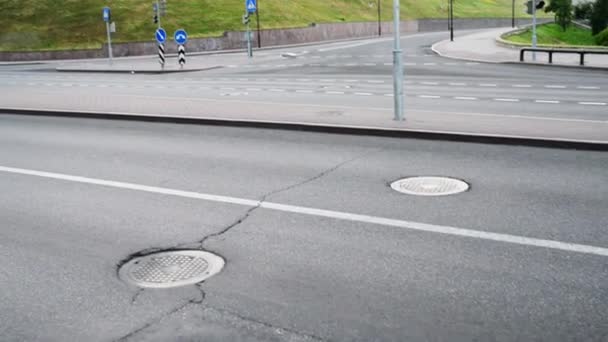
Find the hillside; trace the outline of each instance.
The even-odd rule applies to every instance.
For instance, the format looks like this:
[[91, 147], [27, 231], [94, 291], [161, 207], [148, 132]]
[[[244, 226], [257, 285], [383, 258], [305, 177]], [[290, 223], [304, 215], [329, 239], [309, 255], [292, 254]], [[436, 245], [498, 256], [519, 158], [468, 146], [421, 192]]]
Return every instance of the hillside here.
[[[0, 0], [0, 50], [35, 50], [73, 48], [97, 48], [105, 39], [105, 27], [102, 21], [101, 10], [104, 5], [110, 6], [118, 31], [114, 36], [115, 41], [139, 41], [152, 39], [155, 26], [152, 21], [152, 0]], [[306, 26], [312, 23], [358, 21], [375, 21], [377, 17], [377, 0], [259, 0], [261, 28], [296, 27]], [[244, 0], [168, 0], [167, 16], [163, 18], [163, 27], [172, 32], [179, 27], [186, 28], [192, 37], [219, 35], [226, 30], [242, 30], [241, 15], [244, 10]], [[464, 2], [455, 0], [455, 17], [511, 17], [511, 0], [481, 0]], [[447, 14], [447, 0], [401, 0], [403, 17], [407, 19], [418, 18], [445, 18]], [[381, 0], [382, 20], [387, 21], [392, 20], [392, 0]], [[517, 16], [525, 17], [523, 0], [518, 0]]]

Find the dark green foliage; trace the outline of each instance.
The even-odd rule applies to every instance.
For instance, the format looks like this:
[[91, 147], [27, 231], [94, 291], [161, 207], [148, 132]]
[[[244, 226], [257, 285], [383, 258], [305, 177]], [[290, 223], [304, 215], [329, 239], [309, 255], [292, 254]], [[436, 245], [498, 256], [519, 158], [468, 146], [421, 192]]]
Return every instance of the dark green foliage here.
[[595, 40], [597, 45], [608, 46], [608, 27], [601, 32], [595, 36]]
[[590, 20], [593, 12], [593, 3], [591, 2], [583, 2], [574, 6], [574, 18], [578, 20]]
[[571, 23], [573, 18], [573, 9], [572, 0], [551, 0], [549, 5], [545, 9], [546, 12], [553, 12], [555, 15], [555, 20], [558, 25], [565, 31]]
[[591, 21], [592, 33], [595, 35], [599, 33], [605, 29], [608, 25], [608, 0], [596, 0], [593, 6], [593, 11], [591, 17]]

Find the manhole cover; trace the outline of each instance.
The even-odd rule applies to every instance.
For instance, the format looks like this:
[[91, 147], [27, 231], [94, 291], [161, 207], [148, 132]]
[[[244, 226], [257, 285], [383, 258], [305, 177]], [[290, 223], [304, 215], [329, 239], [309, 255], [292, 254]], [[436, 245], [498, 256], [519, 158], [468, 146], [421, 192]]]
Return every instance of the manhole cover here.
[[129, 261], [122, 266], [119, 271], [119, 275], [121, 279], [137, 286], [147, 288], [164, 288], [184, 286], [198, 283], [218, 273], [224, 267], [224, 260], [219, 256], [203, 251], [187, 250], [177, 251], [161, 252], [135, 258]]
[[396, 181], [391, 184], [391, 188], [399, 192], [412, 195], [427, 196], [438, 196], [451, 195], [467, 191], [469, 189], [469, 185], [463, 181], [451, 178], [443, 177], [411, 177]]

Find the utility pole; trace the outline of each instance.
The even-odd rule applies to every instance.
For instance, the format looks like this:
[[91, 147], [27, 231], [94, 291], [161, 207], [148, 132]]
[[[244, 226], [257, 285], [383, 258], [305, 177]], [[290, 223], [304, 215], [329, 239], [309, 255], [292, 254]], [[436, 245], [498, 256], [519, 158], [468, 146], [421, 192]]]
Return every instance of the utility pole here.
[[158, 0], [156, 2], [156, 9], [157, 13], [156, 14], [157, 18], [157, 22], [158, 26], [157, 28], [161, 28], [161, 18], [160, 1]]
[[512, 0], [512, 28], [516, 27], [515, 26], [515, 0]]
[[394, 20], [394, 39], [393, 62], [394, 97], [394, 120], [399, 121], [404, 121], [404, 109], [403, 76], [402, 53], [400, 45], [400, 0], [393, 0]]
[[[532, 36], [532, 46], [533, 48], [537, 48], [537, 37], [536, 28], [537, 24], [536, 9], [536, 0], [533, 0], [532, 5], [533, 9], [533, 15]], [[536, 51], [533, 51], [532, 56], [533, 61], [535, 62], [536, 60]]]
[[261, 36], [260, 27], [259, 8], [259, 0], [258, 0], [256, 8], [256, 12], [257, 30], [257, 36], [258, 48], [261, 48]]
[[381, 20], [381, 1], [379, 0], [377, 1], [378, 19], [378, 35], [380, 36], [382, 35]]
[[450, 37], [450, 41], [454, 42], [454, 23], [453, 4], [453, 0], [450, 0]]

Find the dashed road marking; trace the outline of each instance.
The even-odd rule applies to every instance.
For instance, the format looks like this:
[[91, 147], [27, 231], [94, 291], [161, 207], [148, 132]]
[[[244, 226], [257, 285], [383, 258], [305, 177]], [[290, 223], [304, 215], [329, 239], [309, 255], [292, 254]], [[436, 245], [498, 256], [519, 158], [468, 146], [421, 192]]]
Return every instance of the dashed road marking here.
[[437, 99], [442, 97], [441, 96], [435, 95], [418, 95], [419, 98], [433, 99]]
[[564, 85], [546, 85], [543, 87], [547, 88], [554, 89], [564, 89], [567, 87]]
[[494, 101], [505, 102], [517, 102], [521, 101], [519, 99], [507, 98], [495, 98]]
[[462, 96], [464, 97], [454, 97], [454, 99], [459, 100], [478, 100], [478, 98], [474, 97], [466, 97]]
[[560, 102], [561, 101], [553, 100], [535, 100], [536, 103], [551, 104], [559, 104]]
[[585, 105], [600, 106], [606, 106], [607, 104], [608, 103], [600, 102], [577, 102], [581, 105]]

